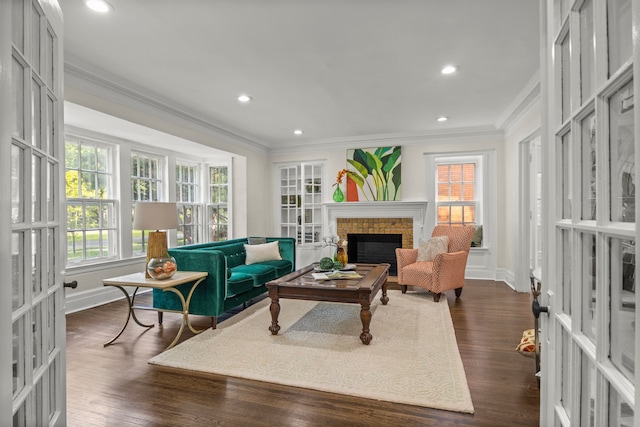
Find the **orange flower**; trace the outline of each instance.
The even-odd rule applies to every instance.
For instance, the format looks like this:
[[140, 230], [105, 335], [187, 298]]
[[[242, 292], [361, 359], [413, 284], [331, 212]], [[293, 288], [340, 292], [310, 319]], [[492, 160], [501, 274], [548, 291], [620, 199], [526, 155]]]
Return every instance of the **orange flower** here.
[[343, 169], [339, 171], [337, 175], [336, 182], [334, 185], [337, 184], [341, 184], [342, 182], [343, 177], [348, 174], [348, 170], [347, 169]]

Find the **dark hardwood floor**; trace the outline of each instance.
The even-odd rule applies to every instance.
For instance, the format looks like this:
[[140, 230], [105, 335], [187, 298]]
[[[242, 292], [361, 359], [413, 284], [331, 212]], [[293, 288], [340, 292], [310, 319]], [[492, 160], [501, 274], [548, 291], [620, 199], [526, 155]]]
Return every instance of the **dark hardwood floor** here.
[[[126, 318], [126, 302], [120, 301], [67, 316], [67, 386], [68, 426], [88, 427], [93, 426], [428, 426], [537, 426], [539, 422], [539, 389], [535, 375], [534, 360], [522, 356], [515, 351], [523, 330], [533, 327], [530, 295], [515, 292], [502, 282], [467, 280], [460, 300], [456, 300], [452, 291], [447, 296], [459, 346], [475, 410], [472, 415], [378, 401], [216, 375], [193, 374], [185, 371], [149, 365], [146, 360], [162, 351], [174, 338], [179, 326], [180, 315], [165, 313], [163, 328], [156, 327], [146, 330], [131, 321], [124, 333], [113, 345], [105, 348], [103, 344], [115, 335]], [[156, 313], [152, 311], [137, 311], [142, 322], [156, 323]], [[210, 318], [193, 316], [191, 321], [197, 329], [210, 326]], [[143, 295], [137, 299], [137, 303], [148, 303], [151, 296]], [[181, 340], [187, 339], [193, 335], [187, 330]], [[389, 298], [399, 289], [391, 287]]]

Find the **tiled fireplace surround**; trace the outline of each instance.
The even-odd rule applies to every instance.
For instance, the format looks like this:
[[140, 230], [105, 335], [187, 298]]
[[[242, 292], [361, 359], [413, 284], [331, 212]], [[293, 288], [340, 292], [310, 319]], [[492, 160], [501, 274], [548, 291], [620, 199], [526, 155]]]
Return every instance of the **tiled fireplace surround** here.
[[344, 239], [349, 234], [402, 234], [402, 248], [413, 248], [413, 218], [337, 218], [337, 235]]

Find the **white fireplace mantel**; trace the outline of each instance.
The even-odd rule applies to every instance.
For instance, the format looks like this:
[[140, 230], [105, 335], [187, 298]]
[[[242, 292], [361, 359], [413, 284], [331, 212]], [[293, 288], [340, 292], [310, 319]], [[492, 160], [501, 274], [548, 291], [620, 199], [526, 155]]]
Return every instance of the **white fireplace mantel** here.
[[413, 225], [414, 247], [418, 246], [421, 237], [426, 237], [423, 230], [426, 217], [427, 200], [419, 201], [394, 201], [372, 202], [356, 202], [324, 203], [323, 205], [328, 223], [328, 229], [331, 233], [335, 233], [337, 226], [337, 218], [413, 218]]

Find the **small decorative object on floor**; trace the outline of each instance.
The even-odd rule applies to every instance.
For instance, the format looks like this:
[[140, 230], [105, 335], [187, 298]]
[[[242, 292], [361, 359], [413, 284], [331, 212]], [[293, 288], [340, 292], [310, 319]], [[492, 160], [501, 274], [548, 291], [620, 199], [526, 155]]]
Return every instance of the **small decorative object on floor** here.
[[343, 169], [339, 171], [337, 175], [336, 182], [333, 184], [336, 188], [333, 194], [333, 198], [334, 202], [343, 202], [345, 199], [344, 193], [342, 191], [340, 187], [340, 185], [344, 176], [347, 175], [348, 171], [347, 169]]
[[167, 257], [151, 258], [147, 266], [147, 270], [149, 274], [153, 279], [160, 280], [168, 279], [172, 277], [177, 270], [177, 266], [175, 258], [169, 256], [165, 256]]

